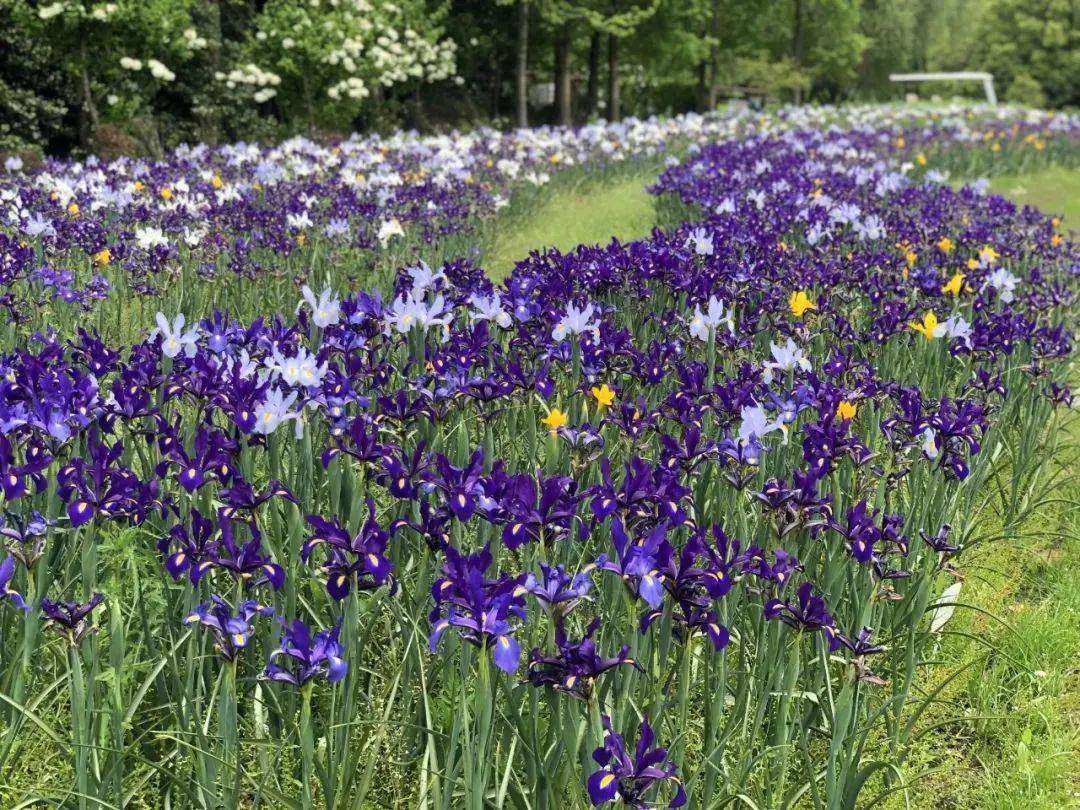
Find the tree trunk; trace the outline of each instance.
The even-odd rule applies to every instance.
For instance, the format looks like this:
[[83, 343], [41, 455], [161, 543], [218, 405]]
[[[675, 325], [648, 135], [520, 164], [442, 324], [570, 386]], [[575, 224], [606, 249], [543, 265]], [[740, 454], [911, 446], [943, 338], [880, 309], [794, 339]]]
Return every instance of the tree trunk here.
[[557, 30], [553, 40], [553, 72], [552, 76], [554, 89], [554, 103], [553, 122], [558, 123], [559, 115], [563, 105], [562, 95], [563, 91], [562, 75], [561, 71], [563, 67], [562, 47], [561, 38]]
[[609, 34], [608, 43], [608, 121], [620, 121], [621, 113], [621, 90], [618, 70], [619, 64], [619, 40], [614, 34]]
[[[208, 16], [210, 20], [208, 42], [208, 59], [211, 70], [216, 73], [220, 68], [223, 37], [222, 33], [220, 4], [216, 2], [206, 3]], [[211, 145], [216, 146], [221, 138], [221, 106], [214, 104], [206, 105], [210, 111], [202, 114], [202, 138]]]
[[709, 73], [708, 100], [708, 110], [712, 111], [716, 109], [718, 89], [719, 57], [719, 0], [712, 0], [711, 5], [710, 32], [711, 41], [710, 46]]
[[[792, 57], [794, 66], [797, 71], [802, 68], [803, 54], [804, 25], [803, 16], [803, 0], [794, 0], [794, 20], [792, 42]], [[802, 87], [796, 87], [794, 91], [794, 102], [799, 105], [802, 101]]]
[[528, 126], [528, 108], [527, 104], [528, 84], [527, 72], [528, 68], [529, 0], [518, 0], [517, 5], [518, 15], [517, 50], [515, 72], [516, 102], [516, 126], [523, 128]]
[[491, 72], [491, 78], [489, 86], [490, 97], [489, 108], [490, 116], [493, 120], [499, 116], [500, 100], [502, 85], [502, 77], [500, 67], [500, 61], [493, 50], [490, 66]]
[[570, 32], [569, 25], [565, 23], [556, 31], [554, 60], [555, 74], [555, 95], [557, 118], [558, 124], [568, 126], [572, 124], [572, 82], [570, 68]]
[[588, 57], [588, 79], [587, 83], [585, 119], [590, 119], [596, 114], [598, 105], [599, 95], [601, 39], [601, 32], [593, 31], [591, 35]]
[[82, 102], [82, 107], [89, 125], [81, 128], [80, 139], [84, 141], [81, 145], [85, 148], [89, 146], [90, 139], [99, 126], [99, 116], [93, 97], [90, 79], [87, 66], [87, 48], [86, 41], [84, 37], [80, 42], [80, 61], [81, 65], [80, 76]]

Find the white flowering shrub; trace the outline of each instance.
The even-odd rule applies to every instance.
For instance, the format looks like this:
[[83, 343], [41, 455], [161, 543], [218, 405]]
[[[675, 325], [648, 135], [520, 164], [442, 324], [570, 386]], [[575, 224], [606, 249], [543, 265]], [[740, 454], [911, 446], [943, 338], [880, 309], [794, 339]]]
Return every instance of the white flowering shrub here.
[[444, 35], [440, 24], [446, 8], [420, 0], [269, 0], [255, 21], [254, 30], [244, 51], [247, 61], [215, 76], [230, 90], [247, 88], [253, 101], [261, 103], [277, 97], [279, 109], [288, 117], [331, 126], [347, 124], [370, 97], [383, 97], [395, 86], [441, 81], [453, 77], [456, 69], [456, 44]]
[[21, 23], [36, 36], [47, 42], [60, 58], [60, 64], [85, 111], [95, 125], [101, 120], [124, 120], [140, 112], [161, 88], [177, 81], [177, 73], [193, 53], [207, 45], [207, 40], [196, 31], [192, 23], [191, 12], [197, 0], [111, 0], [107, 2], [88, 0], [54, 0], [40, 4], [16, 3]]

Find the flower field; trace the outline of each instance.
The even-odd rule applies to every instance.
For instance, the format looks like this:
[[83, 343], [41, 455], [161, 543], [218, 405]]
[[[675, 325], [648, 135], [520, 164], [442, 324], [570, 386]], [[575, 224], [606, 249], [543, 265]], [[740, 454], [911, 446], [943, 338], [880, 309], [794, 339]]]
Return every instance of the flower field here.
[[[615, 803], [630, 807], [855, 808], [907, 792], [917, 777], [907, 760], [920, 719], [934, 703], [935, 656], [947, 625], [964, 605], [964, 547], [1017, 533], [1055, 484], [1048, 470], [1070, 394], [1080, 250], [1060, 220], [954, 180], [1080, 162], [1080, 117], [1010, 109], [850, 107], [694, 116], [565, 129], [352, 138], [326, 147], [300, 138], [277, 146], [182, 147], [163, 161], [9, 163], [0, 179], [1, 371], [0, 796], [7, 807], [570, 808]], [[500, 218], [520, 217], [563, 175], [613, 173], [651, 161], [662, 167], [652, 186], [662, 224], [642, 241], [533, 252], [496, 285], [484, 256]]]

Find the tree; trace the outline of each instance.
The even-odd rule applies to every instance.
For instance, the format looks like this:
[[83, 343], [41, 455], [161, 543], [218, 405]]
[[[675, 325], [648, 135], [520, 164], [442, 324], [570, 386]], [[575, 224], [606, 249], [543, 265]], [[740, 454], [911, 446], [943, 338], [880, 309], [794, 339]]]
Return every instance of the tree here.
[[63, 78], [52, 68], [57, 57], [47, 41], [20, 24], [15, 0], [0, 0], [0, 153], [35, 151], [39, 153], [50, 146], [62, 148], [70, 146], [65, 137], [63, 120], [72, 102]]
[[988, 0], [976, 23], [977, 33], [970, 56], [969, 64], [991, 71], [1000, 85], [1009, 89], [1019, 78], [1027, 96], [1037, 98], [1034, 85], [1045, 94], [1046, 102], [1055, 107], [1080, 104], [1080, 2], [1074, 0]]
[[336, 4], [319, 0], [269, 0], [256, 18], [243, 52], [242, 63], [218, 77], [228, 89], [249, 88], [253, 102], [264, 103], [277, 98], [276, 108], [286, 120], [301, 120], [310, 130], [319, 125], [331, 127], [348, 126], [369, 98], [376, 102], [395, 86], [445, 80], [455, 74], [456, 43], [442, 35], [443, 6], [429, 8], [425, 0], [400, 0], [394, 3], [363, 0], [339, 0]]
[[191, 0], [117, 0], [113, 2], [95, 3], [78, 0], [57, 0], [32, 9], [27, 3], [16, 3], [13, 8], [19, 23], [36, 36], [48, 42], [59, 58], [61, 70], [78, 101], [80, 144], [87, 147], [91, 135], [104, 119], [127, 121], [146, 110], [160, 89], [176, 80], [176, 71], [203, 42], [191, 25]]
[[804, 0], [812, 11], [805, 21], [806, 50], [801, 61], [796, 61], [796, 67], [807, 72], [812, 80], [812, 92], [828, 101], [837, 101], [850, 94], [856, 79], [858, 67], [870, 41], [860, 30], [860, 8], [858, 0]]
[[546, 17], [556, 29], [556, 58], [555, 73], [557, 105], [560, 123], [569, 123], [571, 116], [571, 86], [569, 58], [571, 46], [571, 26], [575, 23], [583, 23], [590, 32], [589, 85], [592, 89], [592, 103], [588, 104], [590, 115], [594, 110], [599, 84], [599, 50], [602, 39], [607, 38], [608, 100], [606, 118], [617, 121], [621, 114], [620, 41], [632, 36], [646, 22], [653, 18], [660, 6], [660, 0], [547, 0], [544, 8]]
[[528, 67], [530, 6], [528, 0], [517, 0], [517, 35], [515, 69], [516, 114], [516, 123], [519, 128], [528, 127]]
[[[528, 0], [494, 0], [495, 8], [512, 6], [514, 11], [513, 22], [514, 31], [513, 72], [514, 122], [516, 127], [523, 128], [528, 126], [528, 82], [530, 43], [530, 20], [532, 12], [532, 3]], [[511, 41], [506, 35], [506, 28], [492, 30], [494, 41], [491, 47], [497, 51], [504, 51], [500, 43]], [[461, 4], [460, 0], [452, 5], [452, 19], [447, 27], [457, 35], [458, 31], [454, 24], [457, 20], [456, 11]], [[492, 11], [490, 0], [481, 5], [486, 5], [489, 19]]]

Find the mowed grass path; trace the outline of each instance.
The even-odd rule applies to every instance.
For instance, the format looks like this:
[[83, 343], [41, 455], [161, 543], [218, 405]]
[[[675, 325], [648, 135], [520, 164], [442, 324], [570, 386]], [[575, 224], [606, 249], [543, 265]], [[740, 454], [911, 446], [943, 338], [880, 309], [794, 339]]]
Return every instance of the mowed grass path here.
[[1065, 227], [1080, 233], [1080, 169], [1050, 168], [1024, 175], [1004, 175], [991, 178], [990, 187], [993, 192], [1007, 197], [1022, 205], [1030, 205], [1050, 214], [1063, 215]]
[[653, 197], [644, 190], [657, 176], [658, 170], [652, 165], [605, 181], [596, 182], [587, 176], [579, 176], [534, 207], [523, 220], [513, 222], [511, 227], [497, 230], [493, 249], [483, 262], [483, 266], [494, 279], [502, 279], [512, 271], [515, 263], [527, 257], [531, 251], [552, 247], [565, 251], [582, 244], [604, 244], [615, 238], [626, 241], [647, 236], [656, 221]]
[[[1015, 535], [971, 549], [959, 561], [966, 576], [960, 601], [971, 607], [957, 608], [927, 673], [926, 690], [941, 688], [935, 705], [920, 721], [918, 734], [907, 753], [906, 789], [895, 783], [867, 807], [1047, 810], [1080, 806], [1080, 574], [1080, 419], [1075, 413], [1065, 413], [1052, 469], [1056, 485], [1048, 499]], [[643, 168], [603, 181], [580, 177], [542, 199], [526, 216], [497, 228], [484, 266], [496, 280], [504, 276], [533, 249], [553, 246], [565, 251], [575, 246], [644, 237], [656, 223], [656, 211], [645, 187], [655, 180], [656, 170]], [[991, 191], [1064, 218], [1064, 226], [1080, 233], [1080, 169], [1053, 168], [1022, 175], [1004, 175], [991, 178]]]

